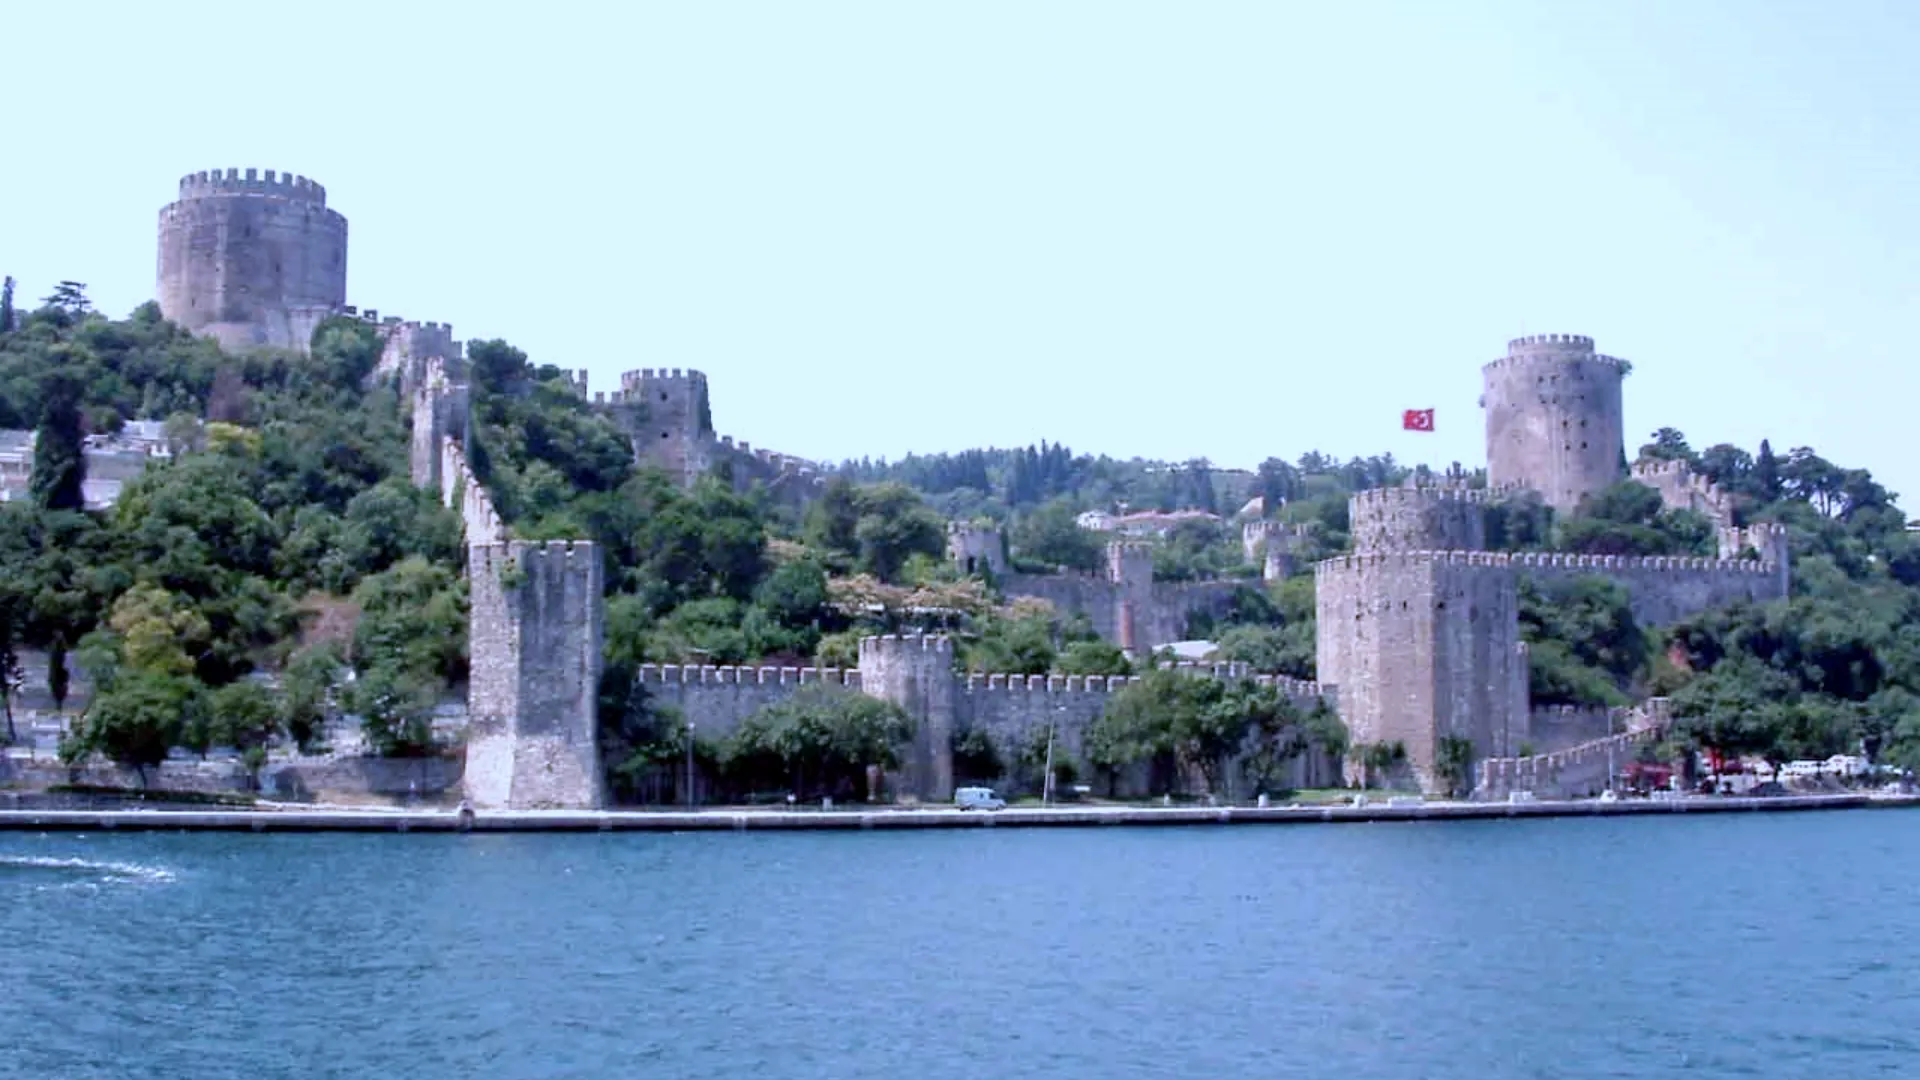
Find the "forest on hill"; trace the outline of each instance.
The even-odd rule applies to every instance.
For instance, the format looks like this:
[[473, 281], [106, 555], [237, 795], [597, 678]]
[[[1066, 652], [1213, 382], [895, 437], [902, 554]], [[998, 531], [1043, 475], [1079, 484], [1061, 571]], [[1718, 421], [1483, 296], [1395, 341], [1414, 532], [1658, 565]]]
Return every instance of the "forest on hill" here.
[[[321, 326], [310, 352], [232, 355], [165, 322], [150, 303], [123, 320], [103, 317], [71, 283], [32, 311], [0, 310], [0, 427], [38, 432], [28, 496], [0, 507], [0, 697], [19, 688], [19, 650], [47, 653], [49, 692], [62, 699], [75, 672], [95, 689], [71, 746], [131, 762], [156, 761], [171, 747], [233, 746], [257, 756], [272, 738], [313, 743], [342, 712], [364, 718], [369, 742], [381, 754], [432, 753], [431, 704], [465, 678], [464, 587], [457, 518], [406, 477], [407, 417], [392, 387], [372, 377], [381, 345], [372, 326], [346, 318]], [[607, 557], [607, 671], [601, 710], [613, 757], [642, 767], [685, 746], [673, 719], [651, 710], [633, 677], [642, 662], [853, 664], [859, 635], [925, 628], [955, 634], [960, 664], [980, 672], [1115, 674], [1134, 668], [1082, 620], [1000, 594], [992, 579], [962, 575], [943, 557], [947, 519], [989, 518], [1005, 526], [1018, 568], [1096, 568], [1104, 539], [1074, 523], [1084, 510], [1212, 508], [1221, 518], [1184, 520], [1156, 545], [1156, 572], [1164, 578], [1235, 577], [1243, 582], [1228, 616], [1188, 627], [1261, 672], [1314, 676], [1312, 561], [1347, 549], [1347, 496], [1418, 472], [1385, 456], [1340, 462], [1312, 453], [1224, 476], [1204, 462], [1160, 463], [1079, 455], [1058, 444], [847, 464], [802, 514], [713, 475], [686, 489], [635, 463], [623, 434], [569, 389], [564, 372], [497, 340], [470, 344], [475, 465], [516, 537], [592, 537]], [[1668, 629], [1636, 626], [1618, 588], [1590, 580], [1566, 595], [1523, 597], [1523, 634], [1533, 643], [1535, 700], [1599, 705], [1669, 694], [1683, 720], [1676, 739], [1726, 752], [1815, 757], [1863, 745], [1883, 757], [1920, 765], [1920, 555], [1892, 498], [1865, 470], [1840, 468], [1807, 449], [1692, 448], [1679, 432], [1662, 429], [1640, 453], [1686, 461], [1734, 494], [1741, 520], [1785, 523], [1795, 557], [1793, 596], [1781, 603], [1713, 612]], [[1712, 554], [1712, 529], [1696, 515], [1666, 511], [1648, 488], [1625, 482], [1563, 520], [1526, 505], [1506, 513], [1496, 530], [1500, 547], [1628, 554]], [[172, 457], [149, 467], [104, 511], [81, 505], [84, 445], [140, 419], [164, 424]], [[1260, 512], [1298, 527], [1295, 576], [1268, 585], [1244, 558], [1235, 514], [1256, 495]]]

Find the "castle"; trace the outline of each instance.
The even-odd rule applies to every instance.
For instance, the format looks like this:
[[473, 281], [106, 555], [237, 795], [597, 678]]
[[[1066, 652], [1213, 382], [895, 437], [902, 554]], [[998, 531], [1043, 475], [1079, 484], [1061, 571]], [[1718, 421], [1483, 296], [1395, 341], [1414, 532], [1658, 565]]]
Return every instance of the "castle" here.
[[[1579, 577], [1598, 576], [1623, 584], [1643, 625], [1665, 625], [1715, 605], [1787, 595], [1786, 533], [1776, 525], [1736, 526], [1725, 494], [1676, 464], [1640, 464], [1630, 474], [1659, 492], [1665, 506], [1704, 512], [1719, 530], [1721, 558], [1631, 558], [1490, 552], [1489, 513], [1509, 500], [1535, 499], [1561, 512], [1628, 475], [1621, 402], [1627, 362], [1596, 353], [1585, 336], [1520, 337], [1483, 370], [1489, 488], [1413, 486], [1357, 493], [1349, 503], [1353, 553], [1316, 565], [1318, 683], [1266, 678], [1297, 702], [1332, 701], [1357, 747], [1399, 746], [1412, 780], [1427, 792], [1460, 786], [1441, 763], [1462, 745], [1470, 750], [1469, 784], [1492, 796], [1522, 784], [1580, 791], [1603, 754], [1662, 721], [1660, 710], [1541, 710], [1530, 703], [1528, 657], [1517, 628], [1520, 580], [1551, 590]], [[591, 542], [513, 542], [469, 464], [469, 373], [449, 326], [364, 315], [345, 305], [346, 218], [325, 206], [325, 189], [302, 177], [234, 170], [189, 175], [160, 217], [159, 299], [164, 316], [233, 347], [303, 348], [323, 318], [350, 314], [380, 326], [386, 341], [379, 372], [397, 378], [412, 407], [412, 479], [461, 511], [468, 551], [471, 670], [465, 792], [480, 807], [597, 807], [605, 800], [597, 746], [596, 699], [602, 664], [602, 559]], [[645, 668], [641, 681], [709, 733], [723, 732], [761, 706], [814, 682], [836, 683], [900, 703], [920, 721], [905, 775], [908, 791], [946, 799], [955, 783], [952, 739], [966, 730], [993, 732], [1016, 743], [1043, 728], [1071, 750], [1122, 680], [956, 674], [945, 638], [895, 637], [864, 640], [857, 669]], [[966, 572], [992, 574], [1007, 594], [1037, 596], [1089, 617], [1098, 632], [1134, 654], [1178, 637], [1190, 615], [1224, 609], [1235, 582], [1155, 583], [1149, 547], [1121, 540], [1109, 546], [1104, 575], [1026, 575], [1008, 570], [1004, 537], [992, 527], [956, 523], [948, 531], [949, 556]], [[645, 369], [623, 375], [619, 391], [591, 398], [632, 440], [637, 461], [658, 465], [685, 483], [716, 471], [795, 503], [813, 497], [823, 482], [811, 464], [714, 434], [706, 376], [696, 371]], [[1294, 534], [1275, 521], [1247, 523], [1242, 541], [1269, 581], [1291, 574]], [[1364, 764], [1357, 753], [1346, 765], [1352, 779]], [[587, 398], [584, 371], [573, 388]]]

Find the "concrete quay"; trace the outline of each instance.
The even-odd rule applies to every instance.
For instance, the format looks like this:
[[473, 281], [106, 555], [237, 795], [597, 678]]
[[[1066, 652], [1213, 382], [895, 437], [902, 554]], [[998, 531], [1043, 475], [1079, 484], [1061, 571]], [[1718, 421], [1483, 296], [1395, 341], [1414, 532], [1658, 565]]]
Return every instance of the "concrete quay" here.
[[920, 809], [625, 811], [483, 811], [278, 808], [239, 810], [0, 810], [0, 831], [422, 832], [536, 832], [846, 830], [1349, 823], [1808, 811], [1920, 806], [1920, 794], [1841, 794], [1767, 797], [1712, 796], [1663, 800], [1578, 800], [1499, 803], [1441, 802], [1410, 805], [1230, 807], [1072, 806], [976, 811]]

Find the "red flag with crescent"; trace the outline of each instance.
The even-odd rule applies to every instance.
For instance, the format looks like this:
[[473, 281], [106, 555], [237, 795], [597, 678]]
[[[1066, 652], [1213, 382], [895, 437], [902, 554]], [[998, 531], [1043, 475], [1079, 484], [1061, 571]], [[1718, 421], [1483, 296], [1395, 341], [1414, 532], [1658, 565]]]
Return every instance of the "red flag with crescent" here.
[[1403, 429], [1410, 431], [1431, 432], [1435, 430], [1435, 409], [1408, 409], [1403, 412]]

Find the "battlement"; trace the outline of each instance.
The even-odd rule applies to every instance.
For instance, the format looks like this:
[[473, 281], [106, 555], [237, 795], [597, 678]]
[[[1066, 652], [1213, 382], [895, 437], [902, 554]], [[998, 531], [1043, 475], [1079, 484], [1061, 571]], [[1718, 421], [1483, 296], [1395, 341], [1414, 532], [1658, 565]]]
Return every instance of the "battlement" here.
[[218, 169], [189, 174], [179, 181], [179, 197], [183, 200], [233, 195], [251, 195], [273, 197], [325, 206], [326, 194], [324, 186], [303, 176], [272, 170], [244, 169], [230, 168], [223, 171]]
[[677, 665], [641, 664], [636, 678], [642, 684], [676, 685], [799, 685], [822, 684], [858, 689], [861, 685], [859, 669], [808, 667]]
[[1427, 564], [1533, 570], [1582, 571], [1598, 574], [1629, 572], [1715, 572], [1729, 574], [1772, 574], [1776, 568], [1770, 561], [1686, 556], [1606, 556], [1529, 552], [1515, 553], [1472, 551], [1401, 551], [1336, 556], [1316, 564], [1316, 576], [1375, 568], [1393, 568]]
[[688, 382], [704, 389], [707, 380], [704, 373], [693, 369], [647, 369], [628, 370], [620, 375], [621, 389], [629, 392], [641, 389], [644, 385], [665, 382]]
[[601, 556], [593, 540], [511, 541], [470, 544], [469, 567], [479, 571], [497, 571], [517, 566], [528, 584], [565, 575], [597, 574], [601, 568]]
[[916, 651], [929, 654], [944, 654], [950, 662], [953, 651], [952, 639], [944, 635], [909, 634], [905, 635], [887, 635], [863, 637], [859, 645], [859, 653], [863, 661], [871, 653], [883, 652], [893, 654]]
[[1593, 338], [1581, 335], [1562, 334], [1540, 334], [1511, 339], [1508, 344], [1509, 355], [1539, 352], [1559, 352], [1592, 353], [1594, 345]]
[[1483, 506], [1499, 501], [1504, 493], [1449, 485], [1412, 487], [1403, 486], [1366, 489], [1350, 496], [1350, 510], [1363, 511], [1411, 506], [1455, 503]]

